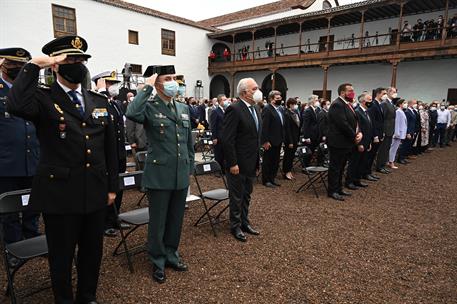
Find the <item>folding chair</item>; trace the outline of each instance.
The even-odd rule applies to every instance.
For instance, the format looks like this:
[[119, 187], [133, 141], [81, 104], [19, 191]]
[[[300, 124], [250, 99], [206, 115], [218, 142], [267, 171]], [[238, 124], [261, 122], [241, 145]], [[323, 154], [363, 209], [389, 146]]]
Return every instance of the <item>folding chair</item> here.
[[[316, 184], [319, 183], [323, 184], [324, 187], [327, 191], [327, 186], [325, 180], [328, 174], [328, 168], [324, 167], [316, 166], [307, 167], [303, 168], [303, 169], [309, 179], [302, 185], [297, 189], [296, 193], [299, 193], [300, 191], [312, 188], [316, 198], [320, 198], [317, 191]], [[298, 156], [300, 159], [304, 157], [311, 152], [306, 146], [298, 148]]]
[[[147, 151], [140, 151], [142, 152], [137, 152], [135, 155], [135, 160], [137, 171], [143, 171], [144, 169], [145, 163], [147, 156]], [[137, 203], [138, 208], [139, 207], [146, 196], [146, 190], [142, 187], [138, 190], [144, 194], [142, 196]]]
[[[4, 263], [4, 267], [6, 271], [7, 279], [8, 283], [7, 290], [12, 304], [17, 303], [16, 292], [14, 286], [14, 277], [18, 270], [27, 262], [32, 259], [45, 256], [48, 254], [48, 250], [46, 238], [44, 235], [19, 241], [14, 243], [6, 244], [4, 237], [3, 223], [0, 220], [0, 245], [3, 253]], [[30, 189], [8, 192], [7, 192], [0, 195], [0, 217], [21, 212], [26, 210], [29, 202], [30, 193]], [[10, 265], [8, 258], [10, 256], [16, 258], [19, 262], [15, 265]], [[45, 287], [23, 295], [24, 296], [29, 296], [50, 287]]]
[[[113, 252], [113, 256], [117, 256], [125, 253], [126, 254], [128, 266], [131, 273], [134, 272], [132, 261], [132, 255], [144, 251], [145, 247], [144, 245], [136, 246], [130, 249], [127, 243], [127, 238], [140, 227], [149, 223], [149, 208], [146, 207], [125, 212], [122, 213], [114, 206], [115, 213], [117, 216], [119, 226], [123, 223], [129, 224], [131, 228], [125, 231], [120, 229], [121, 240]], [[142, 171], [137, 171], [135, 172], [119, 174], [119, 189], [124, 190], [137, 189], [141, 188]], [[123, 245], [123, 250], [121, 253], [119, 250]]]
[[[220, 217], [229, 206], [228, 204], [215, 216], [211, 215], [211, 210], [217, 206], [224, 201], [229, 200], [229, 192], [227, 188], [227, 184], [225, 178], [222, 173], [220, 166], [216, 161], [211, 161], [207, 162], [197, 163], [196, 162], [194, 170], [194, 176], [196, 184], [198, 188], [200, 198], [203, 204], [205, 211], [195, 223], [194, 226], [200, 226], [198, 225], [209, 223], [211, 226], [214, 236], [217, 236], [215, 228], [215, 225], [221, 222]], [[205, 175], [211, 175], [216, 176], [217, 173], [222, 180], [225, 188], [219, 188], [203, 192], [198, 178]], [[208, 217], [208, 221], [203, 221], [204, 217]], [[209, 206], [210, 201], [212, 204]]]

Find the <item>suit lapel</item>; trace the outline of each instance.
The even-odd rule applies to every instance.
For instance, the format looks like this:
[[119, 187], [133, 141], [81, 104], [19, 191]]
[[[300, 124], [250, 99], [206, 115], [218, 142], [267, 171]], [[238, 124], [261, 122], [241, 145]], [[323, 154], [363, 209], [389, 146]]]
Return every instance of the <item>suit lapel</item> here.
[[54, 102], [58, 105], [66, 112], [78, 119], [82, 121], [82, 118], [74, 103], [72, 102], [70, 98], [57, 82], [54, 82], [51, 87], [52, 96], [54, 96]]
[[[248, 119], [251, 123], [252, 126], [256, 132], [258, 132], [257, 129], [255, 122], [250, 110], [248, 108], [242, 100], [238, 101], [241, 103], [241, 108], [242, 110], [249, 119]], [[259, 120], [259, 130], [260, 128], [260, 123], [259, 116], [256, 110], [257, 118], [258, 122]]]

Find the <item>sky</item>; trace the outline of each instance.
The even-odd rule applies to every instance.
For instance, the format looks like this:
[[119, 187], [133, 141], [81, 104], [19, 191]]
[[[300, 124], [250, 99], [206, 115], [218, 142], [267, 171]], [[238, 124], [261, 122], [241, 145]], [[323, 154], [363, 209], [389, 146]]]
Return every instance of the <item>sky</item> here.
[[[197, 21], [233, 12], [267, 3], [276, 2], [271, 0], [180, 0], [176, 1], [170, 0], [123, 0], [133, 3], [167, 13], [192, 20]], [[340, 5], [350, 4], [363, 1], [361, 0], [339, 0]]]

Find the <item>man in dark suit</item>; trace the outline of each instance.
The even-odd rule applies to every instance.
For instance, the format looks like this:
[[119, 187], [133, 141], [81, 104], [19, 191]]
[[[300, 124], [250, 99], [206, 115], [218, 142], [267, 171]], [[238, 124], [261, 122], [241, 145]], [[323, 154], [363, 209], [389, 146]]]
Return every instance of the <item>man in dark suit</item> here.
[[[420, 150], [422, 138], [421, 129], [421, 117], [418, 108], [419, 104], [418, 106], [417, 100], [416, 102], [413, 106], [413, 110], [415, 117], [415, 135], [412, 142], [411, 154], [410, 158], [416, 158], [416, 156], [420, 154]], [[415, 143], [417, 142], [416, 146], [414, 146], [414, 142]]]
[[[49, 253], [48, 256], [55, 303], [74, 303], [72, 287], [72, 268], [76, 245], [78, 247], [77, 264], [78, 280], [76, 298], [76, 303], [96, 303], [96, 292], [103, 249], [103, 236], [106, 205], [114, 202], [118, 186], [118, 175], [116, 149], [116, 141], [113, 124], [108, 109], [108, 102], [106, 96], [87, 90], [80, 85], [89, 73], [84, 63], [91, 56], [86, 54], [87, 44], [83, 38], [76, 36], [64, 36], [55, 39], [44, 46], [42, 50], [47, 56], [33, 58], [30, 63], [26, 64], [15, 81], [10, 94], [8, 109], [10, 113], [31, 121], [35, 124], [41, 148], [41, 153], [36, 175], [33, 180], [30, 204], [32, 210], [41, 211], [43, 215]], [[40, 69], [51, 67], [56, 76], [56, 81], [49, 88], [37, 87]]]
[[387, 89], [387, 95], [383, 95], [382, 98], [381, 108], [383, 112], [384, 116], [384, 139], [381, 144], [376, 161], [376, 171], [385, 174], [391, 172], [385, 167], [388, 160], [389, 153], [392, 142], [393, 136], [395, 129], [396, 107], [393, 100], [397, 100], [397, 92], [396, 88], [392, 87]]
[[275, 181], [275, 180], [279, 167], [281, 147], [284, 141], [284, 119], [282, 111], [279, 109], [282, 101], [281, 93], [278, 91], [270, 91], [268, 98], [269, 104], [266, 105], [262, 111], [262, 126], [261, 141], [264, 151], [262, 167], [262, 184], [267, 187], [272, 188], [281, 185]]
[[263, 95], [254, 79], [250, 78], [240, 80], [237, 89], [240, 100], [232, 104], [227, 108], [224, 119], [222, 136], [223, 140], [223, 147], [226, 164], [227, 179], [229, 191], [230, 220], [231, 232], [236, 239], [243, 242], [247, 240], [244, 232], [254, 235], [260, 234], [250, 225], [249, 216], [249, 208], [254, 179], [259, 168], [259, 161], [260, 139], [262, 124], [260, 113], [255, 104], [263, 99]]
[[199, 121], [200, 123], [199, 117], [199, 113], [197, 105], [197, 103], [194, 97], [189, 97], [189, 105], [188, 103], [189, 108], [191, 123], [191, 128], [193, 129], [197, 128]]
[[359, 144], [363, 137], [362, 133], [358, 131], [358, 124], [355, 112], [351, 104], [354, 100], [355, 94], [352, 84], [345, 83], [338, 87], [338, 91], [339, 97], [333, 101], [328, 114], [329, 127], [328, 136], [328, 142], [330, 158], [328, 176], [328, 196], [339, 201], [344, 201], [344, 196], [350, 196], [351, 194], [343, 190], [342, 178], [344, 169], [352, 151], [354, 146]]
[[406, 157], [410, 155], [413, 141], [415, 135], [416, 123], [416, 116], [414, 112], [413, 107], [416, 102], [415, 100], [408, 100], [408, 108], [404, 111], [407, 119], [407, 131], [406, 138], [403, 140], [399, 149], [399, 164], [407, 164]]
[[[319, 129], [318, 120], [317, 116], [320, 109], [317, 105], [319, 103], [317, 95], [311, 95], [308, 100], [308, 108], [304, 111], [303, 116], [303, 121], [301, 130], [306, 143], [312, 152], [313, 153], [315, 152], [316, 148], [319, 144]], [[305, 166], [309, 166], [311, 159], [312, 158], [308, 158], [304, 163]]]
[[212, 139], [214, 147], [215, 160], [220, 164], [223, 173], [225, 173], [225, 169], [223, 152], [222, 141], [222, 129], [225, 111], [225, 105], [227, 98], [224, 94], [217, 95], [217, 103], [216, 108], [211, 111], [210, 119]]
[[[21, 69], [31, 57], [30, 53], [22, 48], [5, 48], [7, 49], [0, 49], [0, 152], [0, 193], [31, 188], [33, 176], [35, 175], [36, 169], [39, 159], [39, 152], [40, 148], [33, 123], [13, 115], [7, 111], [8, 95], [15, 79]], [[16, 242], [39, 235], [38, 223], [39, 213], [26, 211], [20, 217], [19, 214], [13, 214], [0, 218], [0, 226], [3, 221], [4, 237], [6, 243], [11, 243]], [[12, 257], [8, 257], [12, 265], [16, 261]]]
[[356, 146], [355, 146], [350, 158], [346, 175], [345, 186], [349, 189], [356, 190], [360, 187], [365, 187], [369, 186], [361, 181], [367, 165], [367, 155], [371, 148], [373, 137], [372, 121], [367, 111], [370, 107], [372, 102], [372, 98], [369, 94], [363, 93], [359, 99], [359, 105], [355, 111], [357, 116], [358, 123], [360, 130], [363, 135], [362, 141]]
[[[364, 174], [364, 178], [371, 181], [377, 180], [380, 178], [372, 174], [373, 165], [376, 158], [377, 154], [385, 135], [384, 128], [384, 115], [383, 111], [381, 107], [381, 101], [387, 97], [387, 90], [384, 88], [378, 88], [374, 90], [375, 97], [370, 108], [369, 107], [368, 112], [372, 121], [373, 129], [373, 141], [371, 149], [368, 153], [366, 170]], [[386, 170], [385, 173], [389, 173]]]

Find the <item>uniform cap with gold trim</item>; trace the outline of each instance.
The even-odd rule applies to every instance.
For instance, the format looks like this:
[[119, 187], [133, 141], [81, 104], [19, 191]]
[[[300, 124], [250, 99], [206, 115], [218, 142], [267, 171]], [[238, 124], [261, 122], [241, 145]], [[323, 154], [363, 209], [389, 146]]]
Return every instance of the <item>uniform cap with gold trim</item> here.
[[30, 60], [31, 58], [31, 54], [26, 50], [22, 48], [14, 47], [12, 48], [6, 48], [0, 49], [0, 58], [2, 58], [13, 61], [22, 62], [26, 62]]
[[55, 39], [46, 44], [42, 49], [42, 52], [52, 57], [57, 56], [63, 54], [67, 54], [67, 56], [78, 56], [85, 57], [86, 59], [91, 57], [91, 55], [84, 53], [87, 51], [88, 45], [85, 39], [79, 36], [64, 36]]
[[107, 71], [96, 75], [90, 79], [96, 83], [98, 79], [103, 78], [107, 81], [112, 82], [121, 82], [121, 81], [117, 79], [116, 75], [117, 75], [116, 71]]

